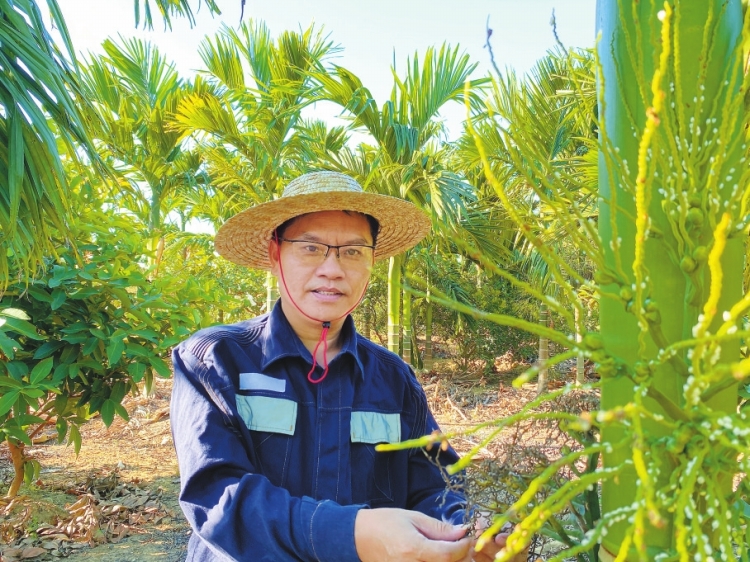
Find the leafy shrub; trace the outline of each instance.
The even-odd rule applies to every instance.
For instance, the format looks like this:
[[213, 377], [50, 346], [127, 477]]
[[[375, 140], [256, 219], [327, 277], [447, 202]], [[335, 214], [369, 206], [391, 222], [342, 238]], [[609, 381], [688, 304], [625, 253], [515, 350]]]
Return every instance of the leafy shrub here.
[[225, 259], [216, 257], [213, 245], [213, 235], [184, 232], [170, 233], [166, 238], [167, 245], [159, 271], [178, 286], [189, 284], [197, 286], [196, 290], [202, 295], [201, 314], [204, 323], [233, 323], [265, 313], [266, 295], [266, 273], [237, 265]]
[[[0, 435], [10, 443], [12, 452], [32, 443], [31, 438], [45, 427], [54, 424], [61, 443], [66, 439], [79, 451], [81, 444], [80, 426], [98, 412], [108, 427], [116, 414], [127, 420], [128, 414], [120, 402], [142, 382], [149, 391], [155, 376], [168, 377], [172, 374], [165, 358], [168, 349], [202, 325], [203, 292], [198, 284], [189, 280], [178, 287], [170, 277], [151, 279], [142, 262], [132, 256], [142, 256], [140, 236], [127, 217], [98, 213], [78, 233], [84, 241], [77, 245], [80, 255], [63, 246], [38, 279], [11, 282], [0, 302]], [[24, 470], [27, 481], [34, 478], [40, 468], [37, 462], [24, 460]]]

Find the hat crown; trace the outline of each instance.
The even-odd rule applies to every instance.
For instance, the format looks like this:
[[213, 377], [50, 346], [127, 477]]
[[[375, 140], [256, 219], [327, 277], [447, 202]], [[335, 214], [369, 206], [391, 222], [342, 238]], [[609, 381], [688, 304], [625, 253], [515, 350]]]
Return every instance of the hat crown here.
[[305, 174], [296, 178], [287, 184], [283, 192], [282, 197], [288, 197], [318, 193], [331, 192], [363, 192], [363, 189], [356, 180], [342, 173], [329, 171], [321, 171]]

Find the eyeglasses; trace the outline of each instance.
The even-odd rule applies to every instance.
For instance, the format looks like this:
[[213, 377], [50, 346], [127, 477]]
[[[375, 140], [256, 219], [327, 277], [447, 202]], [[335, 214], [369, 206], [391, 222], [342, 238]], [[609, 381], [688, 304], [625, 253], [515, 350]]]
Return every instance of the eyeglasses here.
[[294, 257], [306, 264], [313, 265], [319, 265], [323, 263], [328, 256], [331, 249], [335, 249], [336, 256], [343, 265], [354, 267], [358, 267], [369, 266], [372, 262], [375, 246], [351, 244], [338, 246], [305, 240], [296, 240], [281, 238], [281, 242], [287, 242], [291, 244]]

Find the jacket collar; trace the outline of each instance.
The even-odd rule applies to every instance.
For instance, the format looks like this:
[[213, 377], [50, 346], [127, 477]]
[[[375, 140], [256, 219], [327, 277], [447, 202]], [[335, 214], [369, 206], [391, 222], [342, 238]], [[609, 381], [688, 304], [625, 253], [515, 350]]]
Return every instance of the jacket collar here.
[[[288, 357], [301, 357], [312, 366], [312, 354], [304, 346], [284, 315], [279, 298], [269, 315], [262, 336], [263, 358], [261, 367], [264, 370], [275, 361]], [[357, 339], [358, 337], [352, 317], [348, 315], [344, 321], [341, 332], [342, 343], [341, 350], [338, 355], [333, 361], [337, 361], [342, 354], [349, 354], [353, 357], [356, 367], [364, 380], [364, 369], [358, 353]]]

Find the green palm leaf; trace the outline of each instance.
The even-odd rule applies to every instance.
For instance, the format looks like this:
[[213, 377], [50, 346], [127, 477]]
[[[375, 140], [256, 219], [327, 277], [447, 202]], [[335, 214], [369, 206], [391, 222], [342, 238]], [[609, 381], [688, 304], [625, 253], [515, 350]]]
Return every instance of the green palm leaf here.
[[[195, 16], [189, 0], [153, 0], [156, 8], [168, 28], [172, 30], [172, 19], [174, 16], [187, 18], [191, 26], [195, 25]], [[151, 0], [134, 0], [134, 8], [135, 24], [137, 28], [143, 19], [144, 27], [153, 28], [153, 16], [151, 6]], [[211, 14], [222, 14], [215, 0], [199, 0], [198, 5], [200, 9], [204, 2]], [[143, 15], [140, 13], [143, 9]]]
[[135, 213], [143, 223], [151, 237], [150, 243], [154, 248], [168, 214], [180, 200], [182, 189], [195, 189], [207, 180], [202, 169], [202, 161], [197, 152], [188, 148], [183, 132], [173, 125], [174, 116], [184, 99], [207, 91], [204, 82], [197, 80], [195, 86], [181, 79], [174, 67], [154, 46], [141, 40], [120, 38], [119, 43], [108, 39], [103, 43], [104, 55], [94, 56], [82, 72], [87, 95], [94, 100], [101, 117], [98, 127], [93, 132], [101, 152], [121, 176], [121, 185], [124, 189], [112, 195], [115, 205]]
[[66, 217], [70, 211], [66, 195], [67, 181], [63, 165], [64, 160], [77, 161], [80, 149], [96, 167], [100, 163], [87, 134], [88, 122], [93, 119], [87, 100], [82, 96], [77, 74], [77, 64], [65, 23], [55, 0], [47, 0], [53, 25], [59, 29], [66, 51], [64, 55], [53, 42], [45, 26], [37, 3], [31, 0], [19, 1], [0, 0], [0, 116], [0, 229], [2, 233], [0, 249], [0, 276], [7, 281], [10, 260], [31, 274], [46, 253], [53, 252], [49, 240], [49, 226], [53, 225], [63, 232], [67, 231]]
[[[339, 50], [315, 26], [299, 32], [286, 32], [274, 40], [265, 24], [250, 21], [236, 30], [225, 26], [215, 37], [204, 40], [200, 47], [200, 54], [208, 71], [204, 74], [205, 86], [197, 87], [194, 93], [182, 99], [175, 112], [173, 127], [184, 137], [191, 136], [199, 142], [215, 188], [223, 192], [224, 198], [232, 201], [232, 207], [262, 202], [278, 194], [287, 178], [294, 174], [300, 163], [315, 156], [315, 150], [310, 147], [311, 138], [324, 138], [330, 147], [342, 146], [341, 132], [328, 136], [300, 119], [301, 110], [315, 101], [315, 91], [318, 86], [311, 81], [310, 72], [321, 70], [324, 60]], [[227, 216], [228, 207], [222, 207], [220, 215], [211, 220], [220, 224]]]

